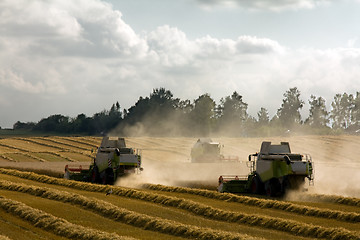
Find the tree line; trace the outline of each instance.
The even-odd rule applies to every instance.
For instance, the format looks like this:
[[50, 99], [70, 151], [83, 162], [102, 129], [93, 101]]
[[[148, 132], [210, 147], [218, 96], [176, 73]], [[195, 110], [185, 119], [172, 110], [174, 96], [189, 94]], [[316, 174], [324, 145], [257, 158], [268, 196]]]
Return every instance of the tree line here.
[[331, 109], [327, 111], [324, 97], [311, 95], [308, 101], [309, 106], [309, 115], [304, 121], [300, 113], [305, 104], [297, 87], [293, 87], [284, 93], [282, 103], [274, 116], [270, 118], [268, 110], [262, 106], [257, 113], [257, 119], [247, 113], [248, 105], [237, 91], [233, 91], [232, 95], [221, 98], [218, 104], [206, 93], [192, 101], [175, 98], [170, 90], [163, 88], [157, 88], [147, 97], [140, 97], [135, 104], [128, 109], [122, 109], [118, 102], [114, 103], [109, 110], [104, 110], [89, 117], [84, 114], [80, 114], [74, 118], [58, 114], [42, 119], [38, 123], [29, 122], [25, 123], [18, 121], [13, 125], [13, 129], [66, 134], [75, 134], [98, 135], [111, 133], [124, 136], [135, 136], [139, 135], [158, 136], [208, 136], [212, 135], [231, 136], [266, 136], [284, 134], [291, 132], [297, 132], [317, 134], [357, 133], [360, 128], [360, 91], [354, 95], [345, 93], [335, 95], [331, 104]]

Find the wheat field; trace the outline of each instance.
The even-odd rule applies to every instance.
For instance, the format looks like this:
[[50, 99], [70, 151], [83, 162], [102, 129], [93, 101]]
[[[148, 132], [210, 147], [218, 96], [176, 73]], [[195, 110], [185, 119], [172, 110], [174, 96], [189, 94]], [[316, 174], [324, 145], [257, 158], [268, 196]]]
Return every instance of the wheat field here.
[[[88, 166], [94, 157], [92, 150], [97, 148], [101, 141], [99, 137], [42, 137], [8, 138], [0, 139], [0, 239], [360, 239], [360, 189], [359, 183], [360, 155], [360, 136], [289, 136], [269, 138], [212, 138], [224, 145], [223, 155], [239, 156], [242, 161], [238, 163], [216, 164], [190, 164], [190, 149], [197, 139], [193, 138], [152, 138], [148, 137], [126, 138], [128, 146], [141, 149], [142, 153], [144, 171], [138, 175], [132, 175], [117, 182], [115, 186], [108, 186], [72, 181], [51, 176], [62, 175], [65, 164]], [[306, 186], [307, 191], [291, 192], [283, 199], [267, 198], [262, 196], [225, 194], [214, 191], [219, 174], [247, 174], [246, 161], [247, 155], [259, 151], [260, 143], [265, 140], [274, 142], [289, 141], [293, 152], [310, 153], [315, 164], [315, 186]], [[112, 188], [112, 195], [105, 195]]]

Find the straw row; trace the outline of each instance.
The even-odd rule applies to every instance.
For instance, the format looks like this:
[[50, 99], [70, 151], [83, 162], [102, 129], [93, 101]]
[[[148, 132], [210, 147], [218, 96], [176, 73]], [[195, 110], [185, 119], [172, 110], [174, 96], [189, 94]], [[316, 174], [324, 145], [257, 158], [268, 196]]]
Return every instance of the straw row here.
[[120, 236], [114, 233], [110, 233], [101, 231], [94, 229], [71, 223], [64, 219], [56, 217], [41, 210], [33, 208], [17, 201], [5, 198], [0, 196], [0, 207], [8, 212], [20, 217], [25, 220], [31, 222], [34, 226], [51, 232], [57, 235], [69, 238], [85, 240], [117, 240], [115, 239], [124, 240], [129, 240], [134, 239], [129, 237]]
[[150, 216], [144, 214], [138, 213], [122, 208], [116, 206], [110, 203], [104, 201], [86, 197], [78, 194], [74, 194], [63, 191], [60, 191], [44, 187], [39, 187], [23, 184], [12, 183], [8, 181], [0, 180], [0, 188], [12, 191], [21, 192], [40, 197], [61, 202], [70, 203], [95, 212], [105, 217], [130, 225], [144, 229], [182, 237], [195, 239], [214, 240], [227, 239], [231, 240], [246, 239], [257, 239], [245, 234], [230, 233], [228, 232], [214, 230], [207, 228], [202, 228], [190, 225], [183, 224], [173, 221]]
[[[330, 228], [319, 226], [315, 226], [290, 220], [287, 220], [279, 218], [273, 218], [265, 216], [252, 214], [244, 214], [236, 212], [225, 211], [220, 209], [213, 208], [207, 205], [198, 203], [192, 201], [174, 197], [170, 197], [158, 194], [154, 194], [127, 188], [114, 187], [112, 194], [141, 200], [164, 205], [174, 207], [188, 211], [197, 215], [209, 218], [215, 220], [240, 223], [243, 224], [278, 230], [296, 235], [311, 237], [337, 239], [358, 239], [358, 236], [354, 233], [342, 228]], [[98, 192], [105, 192], [109, 190], [111, 186], [98, 185], [72, 181], [68, 181], [60, 179], [52, 179], [51, 183], [83, 190]], [[36, 175], [39, 176], [38, 180], [42, 179], [46, 179], [50, 180], [50, 177]], [[35, 174], [28, 174], [36, 178]], [[43, 181], [48, 183], [50, 181]]]
[[[184, 193], [202, 196], [208, 198], [222, 200], [230, 202], [235, 202], [243, 204], [250, 206], [254, 206], [258, 207], [263, 208], [275, 209], [302, 215], [336, 220], [355, 223], [360, 222], [360, 214], [353, 212], [346, 212], [320, 208], [314, 207], [305, 206], [288, 202], [274, 200], [268, 199], [262, 199], [251, 197], [231, 194], [229, 193], [219, 193], [219, 192], [201, 189], [195, 189], [183, 187], [174, 187], [161, 185], [149, 184], [143, 184], [143, 188], [154, 190], [167, 192], [171, 192]], [[351, 199], [349, 198], [343, 198], [346, 199]]]

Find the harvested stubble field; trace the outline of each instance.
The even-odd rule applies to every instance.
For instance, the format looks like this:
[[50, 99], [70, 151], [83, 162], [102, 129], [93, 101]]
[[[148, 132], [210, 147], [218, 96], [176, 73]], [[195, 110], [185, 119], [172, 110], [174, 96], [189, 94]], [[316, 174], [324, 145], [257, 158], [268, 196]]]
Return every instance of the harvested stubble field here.
[[[352, 136], [299, 136], [282, 138], [226, 138], [212, 139], [224, 144], [224, 155], [236, 155], [245, 161], [234, 164], [189, 164], [190, 149], [197, 139], [191, 138], [150, 138], [146, 137], [126, 139], [129, 146], [142, 149], [144, 172], [140, 175], [134, 175], [119, 181], [116, 186], [107, 186], [71, 181], [39, 174], [46, 173], [54, 176], [61, 174], [66, 164], [87, 166], [92, 160], [92, 151], [101, 143], [101, 138], [85, 137], [36, 137], [0, 139], [0, 166], [27, 169], [21, 171], [5, 168], [0, 168], [0, 239], [185, 239], [360, 239], [360, 177], [358, 173], [360, 168], [360, 137]], [[218, 176], [225, 173], [247, 174], [246, 161], [247, 155], [258, 151], [262, 140], [269, 140], [274, 142], [289, 141], [293, 152], [310, 153], [315, 163], [315, 186], [309, 186], [307, 192], [291, 192], [283, 199], [271, 199], [260, 196], [246, 195], [221, 194], [211, 190], [216, 184]], [[208, 189], [189, 188], [189, 186], [201, 186]], [[105, 195], [112, 187], [112, 195]]]

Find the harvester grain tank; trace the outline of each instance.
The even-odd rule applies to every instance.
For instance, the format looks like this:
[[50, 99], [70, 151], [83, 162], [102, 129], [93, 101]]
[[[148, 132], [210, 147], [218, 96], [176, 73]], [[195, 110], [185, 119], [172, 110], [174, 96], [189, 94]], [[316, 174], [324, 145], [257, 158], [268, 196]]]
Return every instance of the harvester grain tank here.
[[238, 161], [238, 157], [236, 156], [226, 156], [222, 155], [221, 151], [223, 146], [218, 142], [211, 141], [213, 140], [209, 138], [199, 138], [192, 148], [191, 151], [191, 162], [194, 163], [214, 163], [224, 161]]
[[81, 167], [71, 167], [66, 164], [64, 178], [95, 183], [109, 184], [113, 184], [117, 178], [121, 177], [129, 173], [140, 173], [143, 169], [141, 166], [141, 151], [138, 149], [130, 148], [126, 147], [125, 140], [124, 138], [114, 137], [104, 137], [99, 148], [97, 149], [96, 156], [93, 163], [91, 164], [89, 169], [83, 169]]
[[309, 181], [309, 184], [313, 184], [314, 178], [314, 174], [312, 158], [309, 154], [299, 154], [291, 153], [289, 142], [281, 142], [281, 144], [277, 145], [270, 142], [263, 142], [259, 153], [249, 155], [249, 159], [248, 166], [251, 172], [246, 176], [228, 176], [224, 175], [219, 177], [219, 186], [218, 190], [221, 192], [240, 193], [246, 193], [265, 194], [269, 196], [280, 196], [284, 194], [287, 189], [299, 189], [304, 184], [306, 177]]

